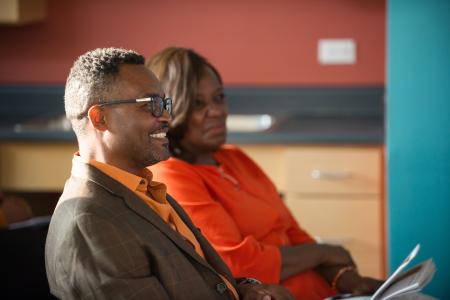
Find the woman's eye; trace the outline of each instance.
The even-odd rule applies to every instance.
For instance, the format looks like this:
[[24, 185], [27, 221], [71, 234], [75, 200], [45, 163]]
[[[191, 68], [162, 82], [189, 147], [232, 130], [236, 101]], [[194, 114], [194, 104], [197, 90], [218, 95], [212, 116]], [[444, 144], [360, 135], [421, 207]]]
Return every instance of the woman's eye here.
[[206, 106], [205, 102], [204, 102], [200, 100], [194, 100], [194, 109], [201, 109], [205, 107]]
[[225, 94], [223, 93], [221, 93], [219, 94], [214, 97], [214, 101], [217, 103], [221, 104], [225, 102]]

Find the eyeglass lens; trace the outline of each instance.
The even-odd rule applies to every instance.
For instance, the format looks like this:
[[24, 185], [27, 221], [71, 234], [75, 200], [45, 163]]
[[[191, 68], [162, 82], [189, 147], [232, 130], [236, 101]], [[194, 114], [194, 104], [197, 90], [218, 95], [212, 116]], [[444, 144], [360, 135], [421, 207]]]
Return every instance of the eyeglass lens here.
[[154, 97], [149, 103], [152, 113], [155, 117], [161, 117], [165, 109], [166, 110], [167, 110], [169, 114], [171, 114], [172, 108], [172, 104], [171, 99], [163, 99], [160, 97]]

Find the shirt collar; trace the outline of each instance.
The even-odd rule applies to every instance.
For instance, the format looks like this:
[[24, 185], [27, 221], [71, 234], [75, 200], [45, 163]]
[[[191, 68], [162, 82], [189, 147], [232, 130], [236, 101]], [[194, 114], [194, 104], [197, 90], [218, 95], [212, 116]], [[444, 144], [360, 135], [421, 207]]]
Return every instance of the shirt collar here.
[[78, 152], [74, 154], [74, 160], [80, 160], [89, 164], [95, 167], [107, 175], [126, 186], [129, 190], [144, 192], [149, 191], [157, 197], [161, 201], [165, 201], [166, 187], [164, 184], [159, 182], [153, 181], [153, 174], [149, 169], [145, 168], [140, 171], [143, 177], [135, 175], [124, 170], [109, 164], [103, 163], [93, 159], [87, 160], [80, 156]]
[[[147, 179], [133, 174], [114, 166], [109, 164], [103, 163], [93, 159], [90, 160], [84, 159], [78, 152], [74, 154], [74, 160], [82, 161], [91, 165], [95, 167], [101, 171], [115, 180], [121, 183], [131, 190], [137, 190], [140, 185], [147, 186], [148, 182]], [[153, 176], [149, 170], [145, 169], [143, 171], [144, 176], [151, 180]]]

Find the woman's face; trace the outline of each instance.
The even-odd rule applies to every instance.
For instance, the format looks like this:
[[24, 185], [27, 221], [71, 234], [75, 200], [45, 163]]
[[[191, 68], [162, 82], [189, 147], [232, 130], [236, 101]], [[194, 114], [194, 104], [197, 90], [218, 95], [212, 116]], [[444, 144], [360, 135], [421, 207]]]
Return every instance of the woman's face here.
[[215, 151], [226, 142], [226, 120], [228, 112], [225, 102], [223, 87], [216, 75], [210, 68], [206, 68], [203, 76], [201, 77], [197, 87], [197, 92], [193, 101], [193, 108], [187, 122], [187, 130], [180, 143], [184, 149], [193, 154], [203, 154]]

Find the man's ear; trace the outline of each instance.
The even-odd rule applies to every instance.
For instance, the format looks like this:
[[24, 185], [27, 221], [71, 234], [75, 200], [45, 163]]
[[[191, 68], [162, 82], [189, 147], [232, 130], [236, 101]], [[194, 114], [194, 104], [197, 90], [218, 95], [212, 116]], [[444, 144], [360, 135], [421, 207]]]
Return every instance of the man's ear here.
[[105, 116], [100, 106], [96, 105], [95, 105], [88, 109], [88, 117], [92, 126], [98, 130], [103, 131], [107, 130], [107, 124], [106, 126]]

